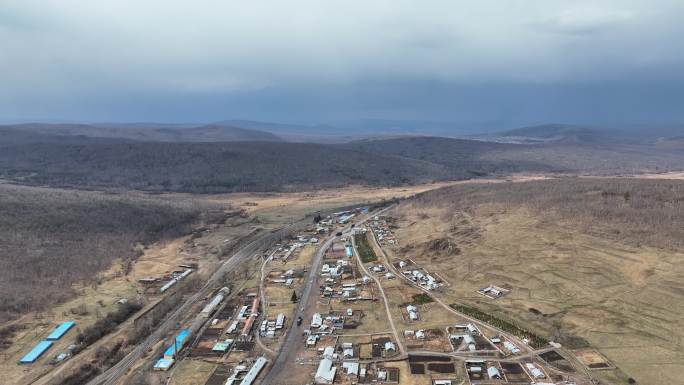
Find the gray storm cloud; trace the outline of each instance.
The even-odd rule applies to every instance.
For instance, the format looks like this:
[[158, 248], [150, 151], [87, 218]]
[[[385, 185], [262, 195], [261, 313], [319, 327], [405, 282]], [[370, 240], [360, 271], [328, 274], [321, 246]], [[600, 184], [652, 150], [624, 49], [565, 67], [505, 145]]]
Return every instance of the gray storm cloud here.
[[[681, 35], [682, 1], [556, 1], [552, 0], [406, 1], [178, 1], [174, 0], [28, 1], [4, 0], [0, 12], [0, 119], [47, 117], [79, 119], [125, 119], [187, 120], [218, 117], [227, 114], [254, 114], [264, 107], [282, 112], [270, 117], [288, 119], [288, 110], [299, 118], [306, 115], [309, 97], [328, 114], [394, 114], [413, 100], [449, 97], [462, 91], [478, 94], [502, 88], [514, 94], [515, 87], [546, 89], [554, 86], [564, 96], [577, 87], [644, 87], [682, 83], [682, 51], [676, 48]], [[424, 109], [447, 119], [460, 105], [444, 105], [442, 109]], [[379, 100], [399, 90], [406, 95], [394, 105]], [[318, 94], [327, 94], [328, 104], [322, 106]], [[430, 106], [445, 104], [438, 99]], [[176, 110], [186, 104], [187, 112]], [[173, 114], [164, 111], [173, 107]]]

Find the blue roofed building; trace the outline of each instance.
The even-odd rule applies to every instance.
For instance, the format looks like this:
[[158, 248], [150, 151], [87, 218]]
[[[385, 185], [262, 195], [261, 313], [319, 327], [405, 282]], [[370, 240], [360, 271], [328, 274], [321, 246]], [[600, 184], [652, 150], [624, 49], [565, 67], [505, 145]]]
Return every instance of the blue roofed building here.
[[36, 345], [30, 352], [20, 359], [19, 364], [28, 364], [33, 363], [41, 356], [52, 346], [53, 342], [51, 341], [43, 340]]
[[58, 340], [72, 328], [76, 325], [74, 321], [66, 321], [56, 327], [48, 336], [46, 339], [51, 341], [55, 341]]
[[175, 349], [173, 344], [166, 350], [164, 354], [164, 358], [168, 360], [174, 359], [177, 353], [181, 351], [187, 342], [190, 333], [188, 329], [183, 329], [175, 338]]

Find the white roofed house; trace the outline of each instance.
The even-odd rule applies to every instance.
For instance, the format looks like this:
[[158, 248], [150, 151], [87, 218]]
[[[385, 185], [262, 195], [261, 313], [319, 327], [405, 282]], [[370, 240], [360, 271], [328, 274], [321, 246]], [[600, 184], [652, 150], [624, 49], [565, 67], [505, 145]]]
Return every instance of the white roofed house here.
[[530, 373], [534, 378], [544, 378], [545, 376], [543, 372], [533, 364], [531, 363], [526, 363], [526, 366]]
[[307, 347], [311, 347], [315, 346], [319, 338], [319, 336], [318, 335], [314, 335], [312, 334], [307, 337], [306, 343]]
[[503, 344], [506, 349], [513, 354], [516, 354], [520, 352], [520, 349], [509, 341], [504, 341]]
[[319, 328], [322, 324], [323, 320], [321, 315], [320, 313], [316, 313], [312, 316], [311, 327], [314, 328]]
[[347, 375], [350, 376], [358, 376], [359, 374], [359, 364], [358, 362], [354, 362], [345, 361], [342, 365], [343, 369], [345, 369]]
[[418, 318], [418, 316], [417, 307], [413, 305], [408, 305], [406, 308], [408, 315], [409, 319], [412, 320], [417, 320]]
[[323, 358], [320, 362], [317, 370], [315, 376], [314, 380], [316, 384], [333, 384], [336, 372], [336, 368], [333, 364], [332, 360], [328, 358]]
[[464, 335], [463, 338], [464, 342], [467, 346], [469, 351], [474, 351], [476, 350], [476, 346], [474, 338], [470, 335]]
[[477, 329], [472, 323], [468, 323], [466, 327], [467, 327], [468, 331], [473, 334], [477, 333], [478, 330]]
[[377, 379], [380, 381], [385, 381], [387, 378], [387, 371], [384, 369], [378, 369], [377, 374]]
[[428, 274], [426, 277], [427, 281], [426, 284], [428, 287], [428, 288], [432, 290], [437, 288], [438, 286], [437, 282], [436, 282], [435, 278]]
[[277, 329], [282, 329], [284, 326], [285, 316], [283, 313], [280, 313], [277, 315], [275, 327]]
[[323, 357], [332, 359], [335, 353], [335, 350], [333, 346], [328, 346], [324, 348]]
[[490, 379], [500, 379], [502, 378], [500, 373], [498, 369], [496, 367], [492, 366], [487, 368], [487, 372]]

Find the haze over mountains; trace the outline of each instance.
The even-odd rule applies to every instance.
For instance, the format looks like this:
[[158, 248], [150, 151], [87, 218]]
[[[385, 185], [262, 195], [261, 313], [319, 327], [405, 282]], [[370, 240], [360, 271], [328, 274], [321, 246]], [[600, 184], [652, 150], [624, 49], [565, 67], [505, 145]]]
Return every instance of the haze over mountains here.
[[137, 123], [28, 123], [0, 125], [4, 137], [0, 144], [32, 135], [41, 135], [30, 141], [45, 141], [49, 135], [55, 140], [59, 137], [79, 137], [126, 139], [138, 141], [180, 142], [281, 141], [325, 143], [342, 143], [362, 139], [404, 136], [433, 136], [494, 141], [533, 143], [575, 140], [583, 142], [604, 142], [609, 143], [622, 142], [643, 143], [678, 137], [684, 134], [684, 124], [669, 124], [610, 126], [561, 124], [555, 123], [507, 129], [475, 125], [470, 127], [448, 122], [372, 119], [343, 121], [332, 124], [289, 124], [248, 120], [227, 120], [203, 124]]
[[[254, 129], [249, 129], [218, 123], [203, 125], [160, 124], [151, 123], [147, 124], [52, 124], [28, 123], [24, 124], [0, 126], [1, 134], [8, 139], [1, 141], [14, 140], [24, 136], [24, 141], [40, 142], [49, 136], [56, 140], [58, 136], [66, 140], [73, 137], [90, 138], [109, 138], [126, 140], [168, 142], [219, 142], [242, 141], [279, 141], [283, 139], [271, 133]], [[29, 134], [35, 135], [33, 140], [27, 138]]]

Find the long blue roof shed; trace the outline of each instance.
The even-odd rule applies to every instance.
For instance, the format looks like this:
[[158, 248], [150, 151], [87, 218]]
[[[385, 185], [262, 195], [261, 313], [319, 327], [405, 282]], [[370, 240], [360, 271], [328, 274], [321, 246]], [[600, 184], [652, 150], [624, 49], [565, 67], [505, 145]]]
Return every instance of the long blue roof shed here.
[[72, 328], [76, 325], [74, 321], [65, 321], [54, 329], [48, 336], [46, 339], [49, 340], [54, 341], [58, 340]]
[[190, 333], [188, 329], [183, 329], [175, 338], [175, 350], [173, 344], [164, 352], [164, 357], [168, 359], [171, 358], [175, 358], [175, 353], [180, 352], [186, 343]]
[[53, 342], [51, 341], [44, 340], [39, 343], [28, 353], [20, 359], [19, 364], [27, 364], [35, 362], [40, 356], [52, 346]]

